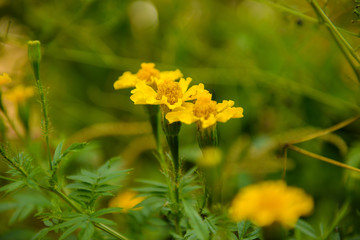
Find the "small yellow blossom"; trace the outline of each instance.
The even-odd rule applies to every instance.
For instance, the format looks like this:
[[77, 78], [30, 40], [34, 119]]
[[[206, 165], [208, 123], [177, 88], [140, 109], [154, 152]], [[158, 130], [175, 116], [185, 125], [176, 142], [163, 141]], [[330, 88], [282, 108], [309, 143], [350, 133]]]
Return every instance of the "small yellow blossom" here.
[[5, 93], [4, 94], [4, 98], [8, 100], [16, 103], [20, 103], [33, 96], [34, 94], [34, 89], [31, 87], [24, 87], [23, 85], [19, 85], [10, 90]]
[[7, 73], [2, 73], [4, 74], [0, 75], [0, 86], [5, 85], [11, 82], [12, 80]]
[[170, 80], [173, 81], [182, 77], [183, 76], [180, 70], [170, 71], [164, 71], [160, 72], [159, 70], [155, 68], [155, 64], [153, 63], [141, 63], [141, 69], [135, 74], [130, 73], [132, 72], [124, 72], [122, 76], [119, 77], [117, 81], [114, 82], [114, 87], [117, 91], [119, 89], [135, 87], [137, 83], [142, 82], [146, 83], [148, 85], [155, 85], [156, 83], [156, 79]]
[[207, 128], [214, 125], [217, 122], [225, 122], [232, 118], [239, 118], [243, 117], [243, 109], [240, 107], [231, 107], [234, 105], [234, 101], [227, 101], [225, 100], [221, 103], [211, 100], [212, 95], [208, 93], [199, 95], [195, 104], [191, 103], [186, 103], [170, 112], [166, 115], [166, 119], [171, 123], [178, 121], [189, 124], [196, 122], [203, 128]]
[[191, 78], [181, 78], [179, 82], [177, 82], [167, 79], [161, 79], [157, 80], [157, 90], [154, 90], [153, 88], [142, 82], [140, 82], [137, 84], [135, 89], [130, 92], [133, 94], [130, 98], [136, 104], [164, 105], [166, 105], [169, 109], [173, 109], [181, 106], [184, 102], [196, 99], [199, 94], [206, 91], [203, 84], [195, 85], [188, 89], [189, 85], [192, 80]]
[[144, 200], [145, 200], [145, 197], [137, 197], [137, 193], [136, 193], [132, 191], [126, 191], [121, 193], [120, 193], [115, 197], [110, 200], [109, 206], [111, 207], [115, 207], [122, 208], [122, 211], [125, 213], [129, 211], [130, 210], [139, 210], [143, 207], [133, 208], [140, 203]]
[[313, 208], [313, 199], [301, 189], [287, 186], [285, 182], [281, 181], [269, 181], [248, 186], [243, 189], [237, 194], [232, 203], [230, 210], [230, 215], [233, 220], [238, 221], [249, 219], [259, 226], [268, 226], [274, 223], [279, 223], [287, 227], [293, 227], [296, 223], [299, 217], [301, 216], [310, 214]]

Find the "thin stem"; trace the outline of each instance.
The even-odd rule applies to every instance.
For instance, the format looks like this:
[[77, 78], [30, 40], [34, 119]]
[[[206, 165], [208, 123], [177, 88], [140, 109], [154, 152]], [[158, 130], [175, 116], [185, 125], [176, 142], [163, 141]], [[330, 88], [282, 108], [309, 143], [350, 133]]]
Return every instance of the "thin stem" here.
[[95, 226], [100, 229], [106, 232], [114, 237], [118, 239], [127, 240], [129, 239], [127, 238], [114, 230], [106, 225], [101, 223], [96, 223]]
[[40, 79], [36, 79], [37, 86], [39, 91], [41, 104], [44, 120], [44, 126], [43, 124], [44, 130], [44, 134], [47, 147], [47, 151], [49, 164], [49, 167], [52, 172], [53, 168], [52, 163], [52, 158], [50, 150], [49, 137], [49, 120], [48, 113], [45, 96], [42, 85]]
[[16, 182], [18, 180], [10, 178], [3, 176], [0, 175], [0, 179], [2, 179], [8, 181]]
[[311, 5], [316, 13], [324, 23], [327, 23], [327, 28], [330, 33], [338, 46], [349, 63], [358, 79], [356, 80], [360, 81], [360, 74], [356, 65], [353, 61], [352, 57], [358, 62], [356, 63], [360, 63], [360, 59], [354, 51], [351, 46], [346, 40], [339, 32], [328, 17], [327, 16], [322, 10], [318, 4], [316, 0], [308, 0]]
[[334, 160], [317, 154], [310, 152], [301, 148], [297, 147], [293, 145], [287, 145], [286, 147], [292, 150], [302, 154], [309, 157], [323, 161], [336, 166], [341, 167], [348, 170], [354, 171], [360, 173], [360, 169], [356, 168], [340, 162]]
[[24, 169], [20, 166], [19, 166], [11, 160], [10, 159], [6, 154], [3, 148], [3, 147], [0, 146], [0, 155], [12, 166], [17, 170], [26, 178], [28, 175]]
[[8, 35], [12, 21], [13, 20], [9, 20], [7, 25], [4, 37], [4, 41], [7, 41]]
[[10, 125], [11, 127], [19, 138], [22, 140], [24, 140], [23, 136], [20, 133], [16, 127], [14, 123], [10, 118], [6, 110], [4, 110], [2, 111], [6, 119]]
[[359, 119], [360, 119], [360, 115], [357, 115], [341, 122], [326, 129], [322, 130], [294, 140], [289, 142], [288, 144], [290, 145], [299, 143], [311, 140], [327, 134], [338, 130], [354, 122]]
[[[310, 22], [316, 23], [320, 23], [321, 22], [317, 19], [313, 17], [309, 16], [294, 9], [290, 8], [278, 3], [266, 0], [254, 0], [260, 2], [261, 2], [267, 5], [275, 8], [281, 11], [292, 14], [293, 15], [301, 18]], [[360, 34], [354, 33], [343, 28], [334, 26], [337, 29], [343, 32], [356, 37], [360, 37]], [[328, 25], [328, 23], [325, 23], [325, 25]]]
[[283, 163], [283, 168], [282, 179], [285, 180], [287, 167], [287, 149], [288, 148], [284, 147], [283, 152], [283, 160], [284, 158]]

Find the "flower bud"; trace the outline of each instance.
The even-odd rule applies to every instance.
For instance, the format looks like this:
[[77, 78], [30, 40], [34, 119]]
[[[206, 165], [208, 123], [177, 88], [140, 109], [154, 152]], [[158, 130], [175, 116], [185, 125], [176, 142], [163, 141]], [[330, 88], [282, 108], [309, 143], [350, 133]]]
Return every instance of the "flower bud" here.
[[34, 41], [28, 41], [28, 57], [31, 64], [33, 68], [34, 73], [36, 80], [38, 80], [40, 79], [39, 72], [39, 67], [41, 59], [41, 52], [40, 45], [40, 41], [36, 40]]

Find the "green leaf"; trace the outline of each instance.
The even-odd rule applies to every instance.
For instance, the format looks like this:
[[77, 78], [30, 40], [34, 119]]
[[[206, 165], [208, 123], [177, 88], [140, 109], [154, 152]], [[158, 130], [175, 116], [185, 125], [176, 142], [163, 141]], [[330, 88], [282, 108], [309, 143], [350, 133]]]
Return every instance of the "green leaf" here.
[[74, 143], [68, 147], [64, 152], [62, 155], [62, 157], [64, 157], [71, 152], [75, 152], [83, 149], [87, 146], [87, 143]]
[[251, 222], [247, 220], [243, 220], [245, 221], [238, 222], [237, 225], [238, 232], [239, 238], [241, 240], [245, 237], [247, 231], [250, 227], [251, 226]]
[[209, 231], [207, 227], [206, 223], [203, 222], [200, 216], [196, 211], [191, 204], [184, 200], [182, 200], [182, 201], [184, 208], [185, 214], [189, 219], [191, 227], [192, 227], [196, 234], [198, 238], [198, 239], [205, 240], [209, 239]]
[[60, 237], [59, 240], [63, 240], [65, 238], [77, 229], [81, 227], [83, 224], [84, 226], [84, 222], [80, 222], [76, 224], [67, 229]]
[[69, 176], [66, 178], [76, 181], [84, 182], [92, 185], [96, 183], [96, 179], [88, 177], [88, 176], [79, 175], [75, 175], [73, 176]]
[[80, 240], [87, 240], [91, 239], [91, 238], [93, 235], [95, 230], [94, 225], [90, 222], [88, 223], [87, 224], [85, 228], [84, 228], [80, 234]]
[[63, 142], [63, 141], [58, 144], [54, 153], [53, 160], [53, 164], [56, 165], [57, 165], [59, 161], [62, 157], [61, 150], [62, 152]]
[[42, 229], [33, 236], [31, 240], [39, 240], [45, 237], [51, 230], [50, 228], [44, 228]]
[[116, 223], [115, 222], [108, 219], [103, 218], [91, 217], [90, 219], [92, 222], [101, 223], [108, 225], [116, 225]]
[[301, 232], [307, 236], [314, 238], [318, 238], [316, 232], [311, 225], [306, 222], [303, 220], [299, 219], [296, 224], [295, 227], [297, 229]]
[[245, 239], [244, 237], [244, 240], [252, 240], [260, 238], [261, 232], [261, 228], [256, 228], [256, 229], [247, 235]]
[[51, 226], [51, 230], [55, 230], [68, 227], [75, 224], [79, 222], [80, 222], [84, 223], [83, 222], [88, 219], [88, 216], [86, 215], [84, 215], [77, 217], [61, 223], [52, 227]]
[[20, 181], [13, 182], [4, 186], [0, 188], [0, 192], [5, 191], [7, 193], [14, 191], [26, 185], [25, 184], [22, 180], [18, 180]]
[[94, 217], [98, 217], [106, 214], [113, 213], [121, 212], [122, 210], [122, 208], [104, 208], [106, 209], [102, 209], [98, 211], [97, 211], [90, 216]]

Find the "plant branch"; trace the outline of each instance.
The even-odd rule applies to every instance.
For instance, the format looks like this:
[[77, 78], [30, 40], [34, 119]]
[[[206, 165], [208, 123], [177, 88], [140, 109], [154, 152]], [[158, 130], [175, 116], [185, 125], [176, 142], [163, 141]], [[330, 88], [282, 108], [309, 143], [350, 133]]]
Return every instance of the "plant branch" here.
[[[316, 23], [320, 23], [321, 22], [317, 19], [313, 17], [307, 15], [296, 10], [285, 6], [281, 4], [276, 3], [268, 0], [256, 0], [254, 1], [260, 2], [277, 9], [284, 12], [288, 13], [301, 18], [310, 22]], [[360, 36], [360, 35], [340, 27], [337, 27], [335, 26], [336, 29], [345, 33], [359, 38]], [[324, 24], [328, 26], [328, 23], [326, 23]]]
[[344, 127], [354, 122], [359, 119], [360, 119], [360, 114], [355, 116], [341, 122], [328, 128], [308, 135], [292, 141], [288, 142], [289, 145], [300, 143], [314, 139], [327, 134], [331, 133]]
[[323, 161], [328, 163], [342, 168], [360, 173], [360, 169], [356, 168], [340, 162], [334, 160], [317, 154], [310, 152], [301, 148], [297, 147], [293, 145], [286, 145], [285, 147], [292, 150], [309, 157]]
[[[327, 28], [330, 33], [338, 46], [342, 52], [352, 68], [354, 72], [357, 77], [357, 80], [360, 81], [360, 75], [358, 67], [356, 65], [360, 63], [360, 59], [351, 46], [336, 28], [331, 21], [323, 11], [318, 4], [316, 0], [308, 0], [310, 4], [313, 8], [315, 12], [321, 20], [322, 22], [326, 23]], [[353, 62], [353, 58], [356, 60], [357, 64]]]

